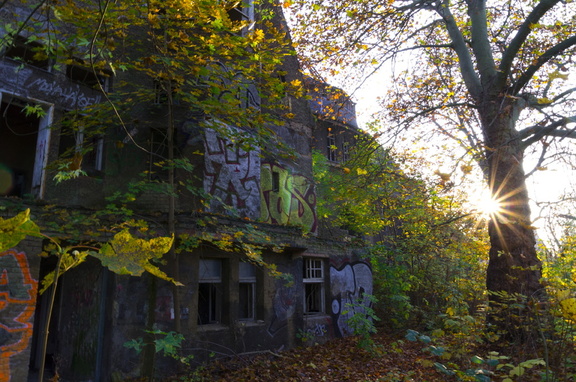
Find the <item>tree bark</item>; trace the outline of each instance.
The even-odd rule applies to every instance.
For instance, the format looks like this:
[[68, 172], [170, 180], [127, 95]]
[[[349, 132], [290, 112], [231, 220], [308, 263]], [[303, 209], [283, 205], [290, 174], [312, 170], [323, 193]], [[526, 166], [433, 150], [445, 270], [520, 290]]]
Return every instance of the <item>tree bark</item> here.
[[543, 297], [543, 287], [541, 283], [541, 263], [537, 256], [535, 245], [536, 241], [533, 227], [531, 225], [529, 201], [526, 185], [526, 178], [523, 166], [524, 153], [515, 126], [519, 114], [524, 106], [524, 102], [518, 98], [498, 96], [487, 102], [480, 108], [480, 112], [486, 146], [485, 151], [488, 167], [487, 177], [493, 198], [500, 202], [501, 211], [492, 217], [489, 226], [490, 250], [486, 281], [491, 309], [489, 322], [506, 333], [508, 338], [525, 342], [533, 340], [532, 332], [537, 328], [527, 324], [532, 316], [527, 303]]

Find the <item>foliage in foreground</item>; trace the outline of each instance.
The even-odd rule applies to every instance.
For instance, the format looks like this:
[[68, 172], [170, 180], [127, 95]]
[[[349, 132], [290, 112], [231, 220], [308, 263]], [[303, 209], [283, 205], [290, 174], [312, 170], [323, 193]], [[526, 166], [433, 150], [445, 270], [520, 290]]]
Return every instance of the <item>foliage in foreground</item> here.
[[416, 325], [433, 326], [437, 316], [444, 313], [465, 314], [476, 309], [485, 300], [483, 273], [485, 269], [485, 255], [487, 248], [485, 225], [464, 209], [465, 199], [460, 195], [452, 193], [442, 184], [432, 184], [416, 171], [406, 172], [400, 164], [405, 158], [383, 149], [374, 141], [366, 137], [357, 137], [358, 141], [350, 160], [339, 165], [329, 164], [322, 155], [316, 153], [314, 166], [315, 176], [318, 182], [318, 215], [362, 237], [373, 267], [377, 303], [375, 310], [385, 312], [380, 317], [385, 323], [394, 327]]

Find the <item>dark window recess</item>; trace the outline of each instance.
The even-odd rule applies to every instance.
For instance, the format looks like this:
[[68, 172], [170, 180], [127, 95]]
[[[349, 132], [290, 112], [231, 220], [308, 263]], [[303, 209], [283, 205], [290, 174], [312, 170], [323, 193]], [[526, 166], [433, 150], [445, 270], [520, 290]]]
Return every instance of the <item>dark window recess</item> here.
[[309, 258], [305, 258], [303, 265], [304, 298], [304, 313], [309, 314], [321, 313], [324, 312], [325, 301], [324, 296], [324, 263], [322, 259]]
[[228, 10], [228, 15], [232, 22], [239, 22], [250, 19], [242, 6], [242, 4], [240, 4], [236, 7], [232, 8]]
[[239, 285], [239, 319], [244, 320], [251, 320], [255, 319], [254, 308], [255, 283], [242, 283], [242, 281]]
[[349, 160], [350, 160], [350, 142], [344, 142], [342, 146], [342, 160], [345, 162]]
[[200, 283], [198, 287], [199, 296], [198, 307], [198, 324], [200, 325], [220, 323], [221, 304], [222, 298], [222, 293], [220, 289], [221, 285], [220, 283]]
[[81, 169], [88, 175], [93, 176], [100, 176], [103, 169], [104, 141], [103, 137], [99, 135], [93, 136], [87, 136], [84, 132], [82, 120], [85, 117], [76, 115], [74, 116], [68, 115], [63, 118], [60, 129], [59, 157], [64, 159], [67, 158], [71, 160], [70, 170]]
[[239, 262], [239, 317], [240, 320], [254, 320], [256, 317], [256, 307], [255, 303], [256, 289], [256, 267], [251, 264], [243, 262]]
[[168, 170], [165, 164], [166, 160], [168, 157], [168, 143], [166, 135], [166, 132], [158, 130], [152, 130], [149, 141], [149, 151], [150, 153], [147, 168], [149, 181], [162, 182], [168, 182]]
[[2, 102], [0, 109], [0, 195], [17, 196], [22, 197], [23, 195], [31, 193], [33, 175], [35, 163], [37, 142], [38, 138], [39, 118], [34, 115], [26, 115], [24, 108], [26, 103], [16, 99], [12, 99], [7, 102]]
[[329, 134], [327, 140], [327, 146], [328, 160], [331, 161], [337, 161], [337, 151], [336, 140], [335, 136], [330, 133]]
[[305, 286], [305, 313], [318, 313], [323, 312], [322, 295], [323, 289], [322, 284], [318, 283], [306, 283]]
[[111, 75], [110, 74], [100, 70], [96, 70], [96, 71], [91, 68], [79, 65], [68, 65], [66, 69], [66, 76], [70, 79], [81, 84], [91, 88], [98, 89], [99, 91], [101, 84], [105, 91], [109, 91]]
[[222, 287], [222, 260], [218, 259], [201, 259], [199, 265], [198, 305], [198, 325], [221, 323], [221, 315], [223, 294]]
[[280, 176], [279, 172], [274, 171], [273, 173], [272, 171], [272, 191], [275, 192], [279, 192], [280, 190]]
[[46, 53], [43, 45], [37, 42], [29, 41], [25, 38], [21, 36], [16, 36], [10, 46], [5, 50], [4, 56], [12, 59], [41, 69], [48, 70], [50, 65], [50, 61]]

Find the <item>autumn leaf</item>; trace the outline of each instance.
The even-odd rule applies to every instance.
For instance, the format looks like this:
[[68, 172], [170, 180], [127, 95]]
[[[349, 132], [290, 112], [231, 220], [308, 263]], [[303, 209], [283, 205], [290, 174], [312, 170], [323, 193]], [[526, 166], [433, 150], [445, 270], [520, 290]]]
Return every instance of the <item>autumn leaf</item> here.
[[103, 265], [118, 274], [128, 274], [134, 276], [140, 276], [145, 271], [163, 279], [181, 286], [181, 284], [169, 277], [156, 266], [151, 263], [151, 261], [161, 259], [162, 256], [169, 251], [173, 243], [173, 237], [163, 237], [153, 238], [148, 240], [134, 237], [126, 228], [115, 235], [111, 241], [102, 246], [99, 252], [94, 254], [95, 257], [99, 258]]
[[25, 210], [12, 218], [8, 219], [0, 218], [0, 253], [16, 246], [29, 235], [39, 237], [41, 236], [39, 227], [30, 219], [30, 209]]

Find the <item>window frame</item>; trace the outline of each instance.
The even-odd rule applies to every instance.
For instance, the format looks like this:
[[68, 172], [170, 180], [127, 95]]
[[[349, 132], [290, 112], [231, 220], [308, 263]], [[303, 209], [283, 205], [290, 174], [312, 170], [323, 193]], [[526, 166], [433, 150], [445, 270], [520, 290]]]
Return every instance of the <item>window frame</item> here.
[[[303, 257], [303, 309], [305, 315], [320, 314], [324, 314], [326, 311], [325, 284], [325, 262], [323, 258], [307, 257]], [[317, 309], [310, 309], [317, 306]]]
[[[256, 274], [257, 270], [254, 265], [241, 261], [238, 268], [238, 297], [239, 295], [238, 304], [238, 319], [241, 321], [256, 321], [256, 298], [257, 276]], [[249, 306], [245, 309], [243, 306], [242, 296], [243, 290], [242, 285], [246, 286], [248, 290], [246, 306]], [[243, 274], [243, 268], [249, 270], [248, 274]], [[248, 314], [243, 317], [242, 311], [248, 312]]]
[[[200, 259], [199, 266], [198, 291], [198, 315], [197, 317], [199, 326], [214, 324], [221, 324], [222, 322], [223, 288], [223, 273], [224, 263], [222, 259], [204, 258], [206, 259]], [[219, 263], [218, 270], [218, 275], [204, 275], [203, 272], [203, 264], [207, 264], [207, 262], [215, 262]], [[206, 308], [203, 304], [202, 306], [201, 295], [201, 288], [208, 288], [208, 294], [206, 298], [208, 305]], [[201, 308], [207, 309], [207, 322], [202, 322], [201, 318], [206, 315], [201, 313]], [[208, 270], [208, 266], [204, 268]]]

